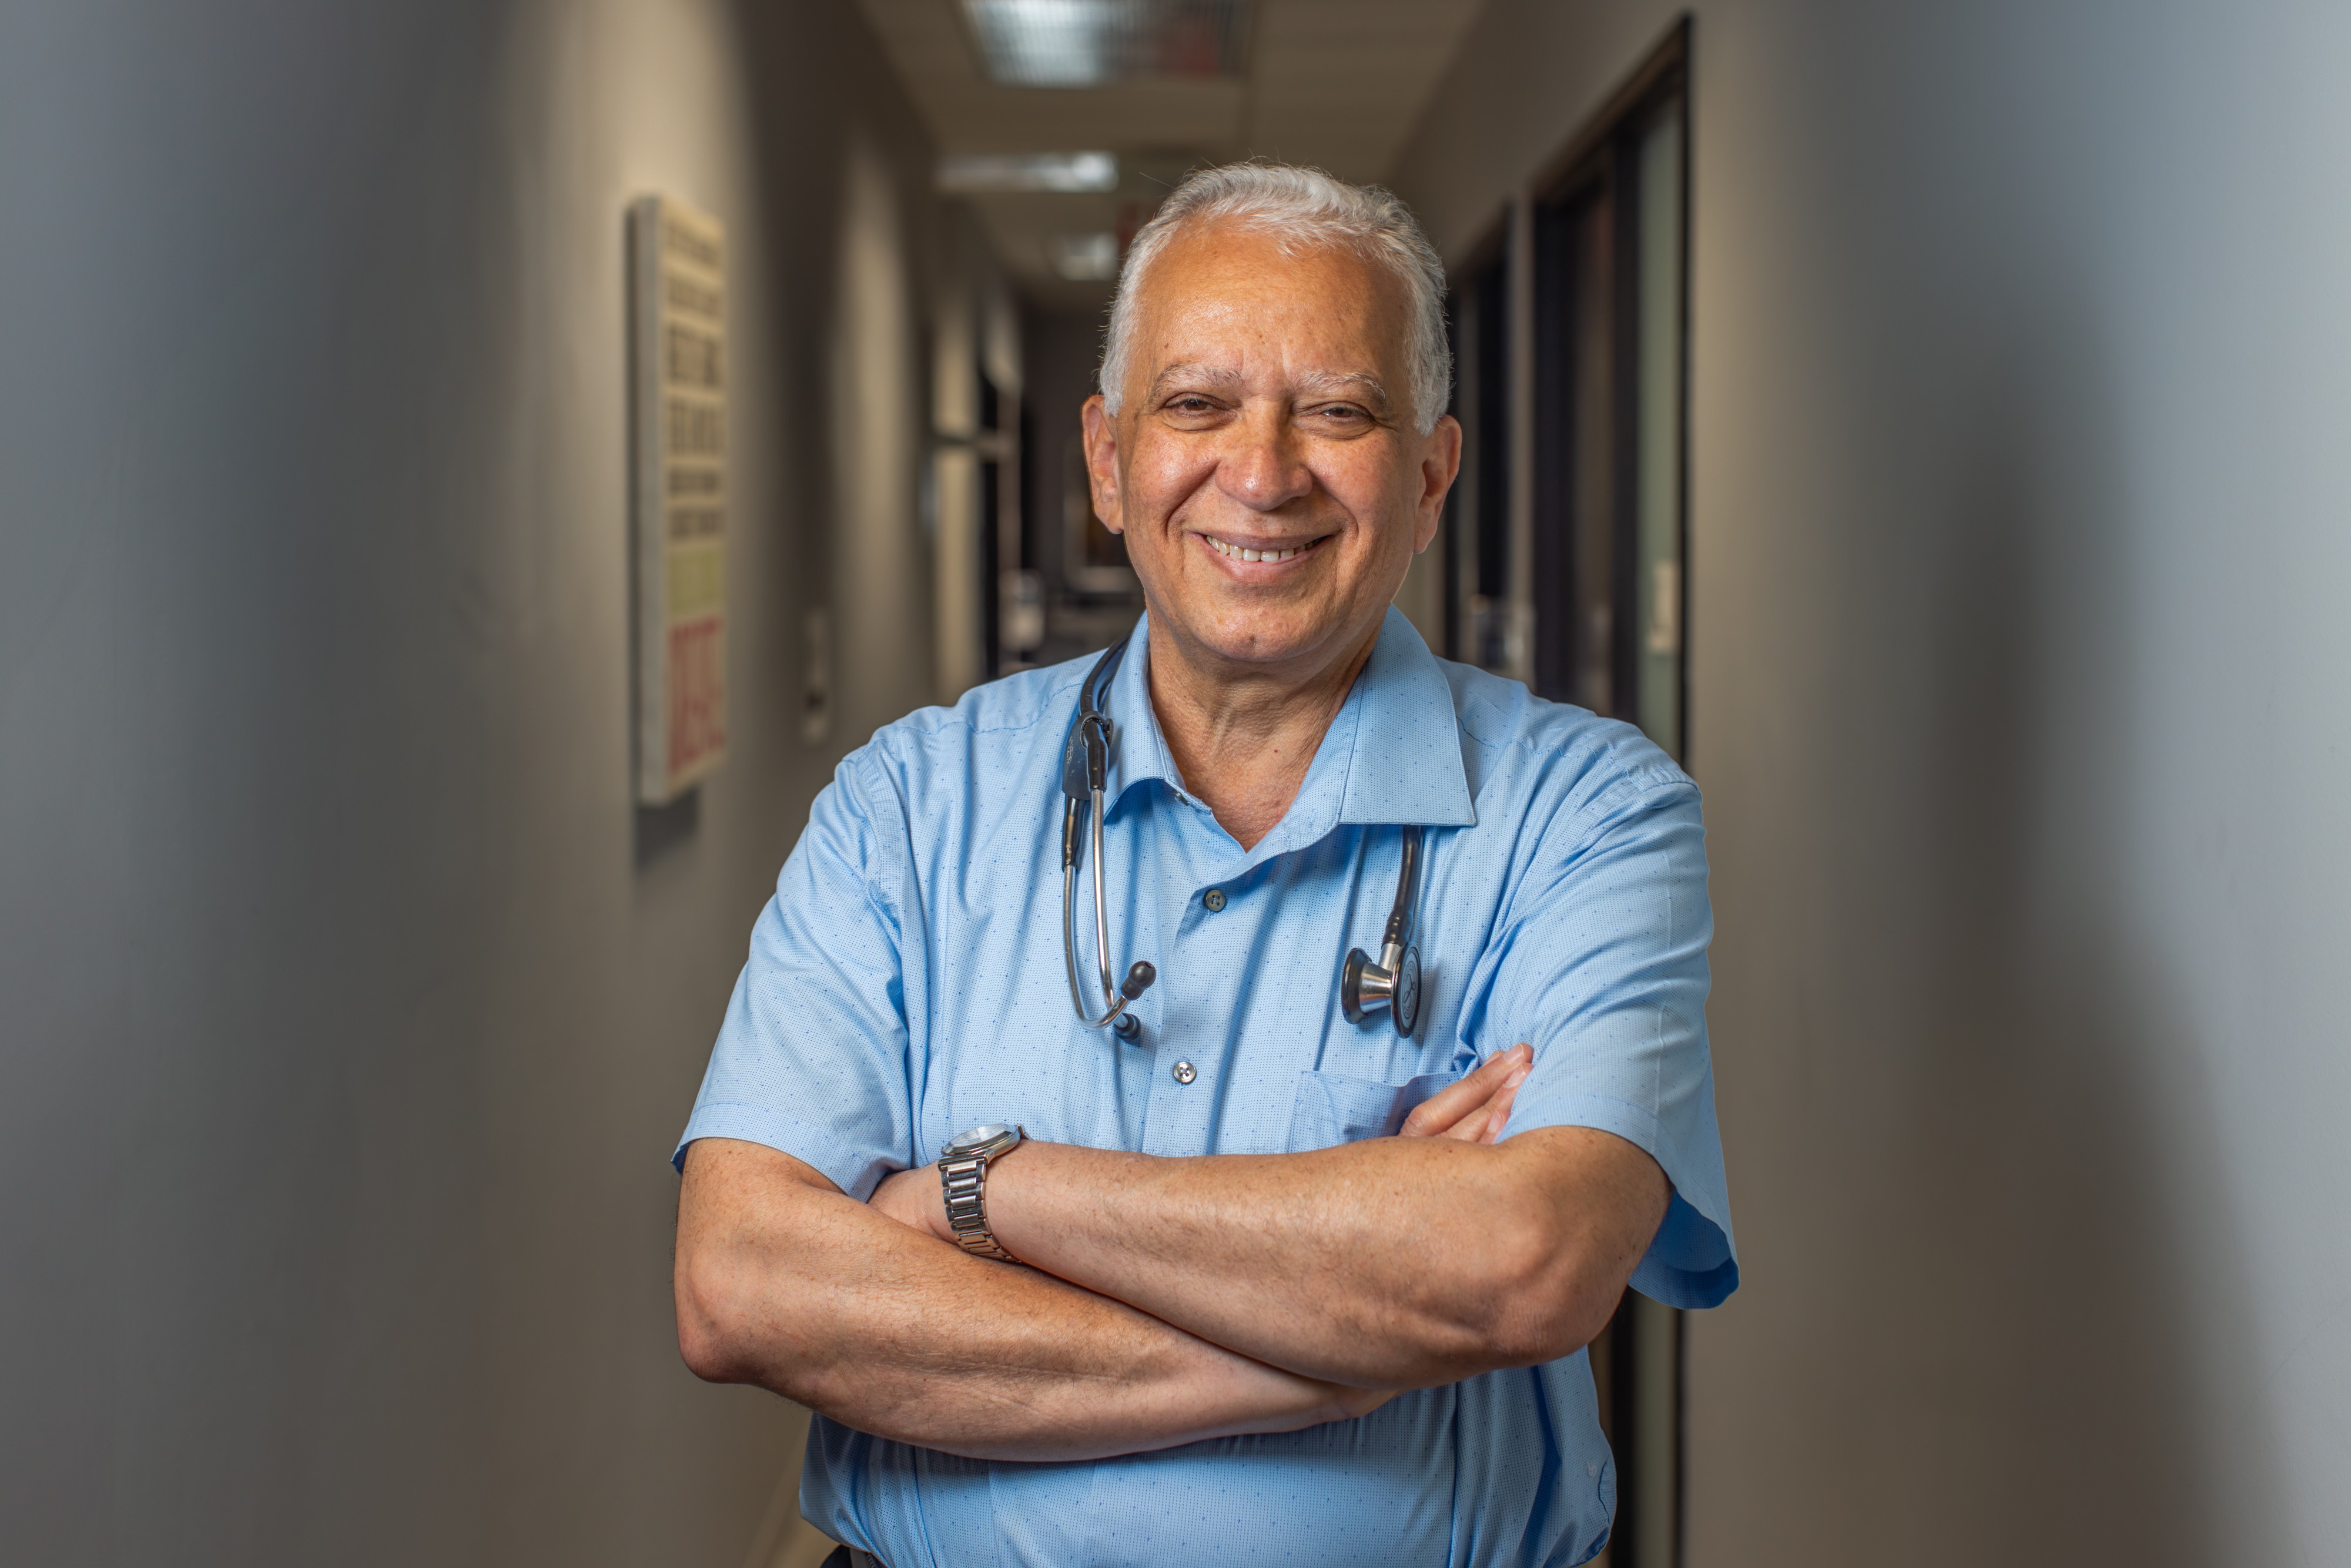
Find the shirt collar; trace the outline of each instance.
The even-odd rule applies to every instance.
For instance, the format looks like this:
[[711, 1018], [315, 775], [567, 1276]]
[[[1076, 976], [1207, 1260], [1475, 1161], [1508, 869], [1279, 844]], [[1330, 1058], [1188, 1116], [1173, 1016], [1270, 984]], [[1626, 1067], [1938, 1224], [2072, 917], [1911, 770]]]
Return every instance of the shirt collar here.
[[[1407, 618], [1390, 606], [1373, 653], [1327, 732], [1290, 812], [1260, 848], [1296, 847], [1319, 838], [1335, 823], [1458, 826], [1476, 822], [1465, 771], [1451, 687], [1438, 662]], [[1148, 614], [1137, 621], [1104, 704], [1114, 738], [1105, 806], [1114, 805], [1129, 786], [1156, 778], [1179, 795], [1184, 791], [1148, 695]]]
[[1348, 701], [1360, 706], [1340, 818], [1343, 822], [1467, 826], [1476, 821], [1461, 752], [1461, 738], [1451, 687], [1439, 663], [1407, 617], [1391, 605], [1375, 647]]

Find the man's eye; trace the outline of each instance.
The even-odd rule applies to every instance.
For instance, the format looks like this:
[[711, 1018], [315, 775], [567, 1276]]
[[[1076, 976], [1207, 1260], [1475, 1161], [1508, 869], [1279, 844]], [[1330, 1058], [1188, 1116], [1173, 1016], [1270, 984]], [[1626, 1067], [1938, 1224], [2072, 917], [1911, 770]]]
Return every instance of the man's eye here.
[[1213, 412], [1214, 406], [1206, 397], [1186, 396], [1173, 400], [1167, 406], [1171, 412], [1190, 414], [1199, 414]]

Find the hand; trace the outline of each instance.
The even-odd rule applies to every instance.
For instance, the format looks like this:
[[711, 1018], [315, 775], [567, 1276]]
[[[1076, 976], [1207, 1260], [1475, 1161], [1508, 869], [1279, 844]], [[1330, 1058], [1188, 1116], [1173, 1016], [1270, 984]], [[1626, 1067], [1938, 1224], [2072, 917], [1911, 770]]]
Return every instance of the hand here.
[[1336, 1413], [1326, 1418], [1332, 1420], [1353, 1419], [1365, 1416], [1395, 1397], [1403, 1390], [1356, 1387], [1349, 1385], [1327, 1384]]
[[951, 1242], [955, 1239], [947, 1222], [943, 1185], [936, 1167], [934, 1164], [898, 1172], [883, 1180], [867, 1202], [870, 1207], [918, 1231]]
[[1464, 1078], [1430, 1097], [1408, 1115], [1399, 1134], [1407, 1137], [1442, 1137], [1490, 1145], [1500, 1137], [1519, 1088], [1531, 1071], [1531, 1046], [1522, 1043], [1498, 1053]]

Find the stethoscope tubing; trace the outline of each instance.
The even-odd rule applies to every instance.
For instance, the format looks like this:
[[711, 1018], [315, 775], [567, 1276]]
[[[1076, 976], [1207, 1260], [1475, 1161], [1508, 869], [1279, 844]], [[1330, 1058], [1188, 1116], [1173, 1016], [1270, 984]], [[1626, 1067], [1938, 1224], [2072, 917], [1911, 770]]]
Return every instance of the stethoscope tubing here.
[[1095, 907], [1095, 944], [1100, 983], [1107, 1011], [1099, 1019], [1093, 1018], [1079, 978], [1073, 925], [1074, 889], [1076, 868], [1070, 856], [1065, 855], [1062, 906], [1065, 962], [1072, 1001], [1080, 1019], [1091, 1028], [1113, 1026], [1131, 1000], [1113, 988], [1108, 955], [1102, 818], [1102, 792], [1094, 789], [1091, 794], [1092, 820], [1090, 826], [1092, 858], [1091, 877]]
[[[1062, 933], [1065, 965], [1073, 1006], [1081, 1021], [1090, 1028], [1112, 1028], [1124, 1040], [1137, 1038], [1141, 1026], [1128, 1009], [1157, 977], [1155, 967], [1141, 960], [1132, 966], [1123, 985], [1113, 986], [1109, 955], [1103, 826], [1110, 727], [1100, 704], [1127, 645], [1123, 639], [1105, 651], [1080, 685], [1078, 711], [1063, 745]], [[1387, 1007], [1398, 1034], [1411, 1036], [1416, 1030], [1422, 992], [1417, 953], [1409, 933], [1421, 875], [1423, 829], [1410, 824], [1404, 826], [1398, 883], [1376, 963], [1360, 949], [1350, 950], [1342, 967], [1340, 989], [1343, 1010], [1351, 1022], [1362, 1024], [1374, 1010]], [[1096, 964], [1104, 1013], [1096, 1019], [1079, 974], [1073, 906], [1081, 841], [1078, 818], [1089, 815], [1086, 837], [1091, 848]]]
[[[1063, 823], [1063, 947], [1072, 1002], [1080, 1019], [1090, 1028], [1113, 1028], [1123, 1038], [1134, 1038], [1138, 1025], [1125, 1009], [1156, 978], [1153, 966], [1140, 962], [1131, 968], [1124, 987], [1113, 987], [1108, 953], [1106, 886], [1103, 825], [1110, 731], [1107, 718], [1101, 713], [1101, 698], [1125, 650], [1124, 640], [1113, 643], [1091, 669], [1079, 689], [1079, 712], [1064, 745], [1063, 787], [1066, 799]], [[1072, 916], [1080, 841], [1077, 818], [1087, 814], [1098, 977], [1105, 1011], [1096, 1019], [1080, 978]]]

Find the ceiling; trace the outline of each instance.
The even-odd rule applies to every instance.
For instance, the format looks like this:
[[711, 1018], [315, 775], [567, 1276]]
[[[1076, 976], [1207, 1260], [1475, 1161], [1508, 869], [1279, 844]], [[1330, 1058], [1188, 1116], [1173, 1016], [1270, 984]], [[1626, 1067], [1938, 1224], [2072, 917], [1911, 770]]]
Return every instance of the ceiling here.
[[1317, 165], [1347, 179], [1371, 182], [1384, 178], [1483, 0], [1256, 0], [1241, 77], [1223, 79], [1152, 78], [1098, 88], [1008, 88], [987, 79], [959, 0], [859, 0], [943, 154], [1108, 150], [1120, 156], [1119, 188], [1098, 193], [1007, 193], [967, 196], [1008, 268], [1037, 304], [1088, 313], [1102, 308], [1110, 285], [1064, 280], [1051, 268], [1049, 247], [1055, 235], [1105, 232], [1129, 235], [1186, 170], [1200, 163], [1259, 155]]

